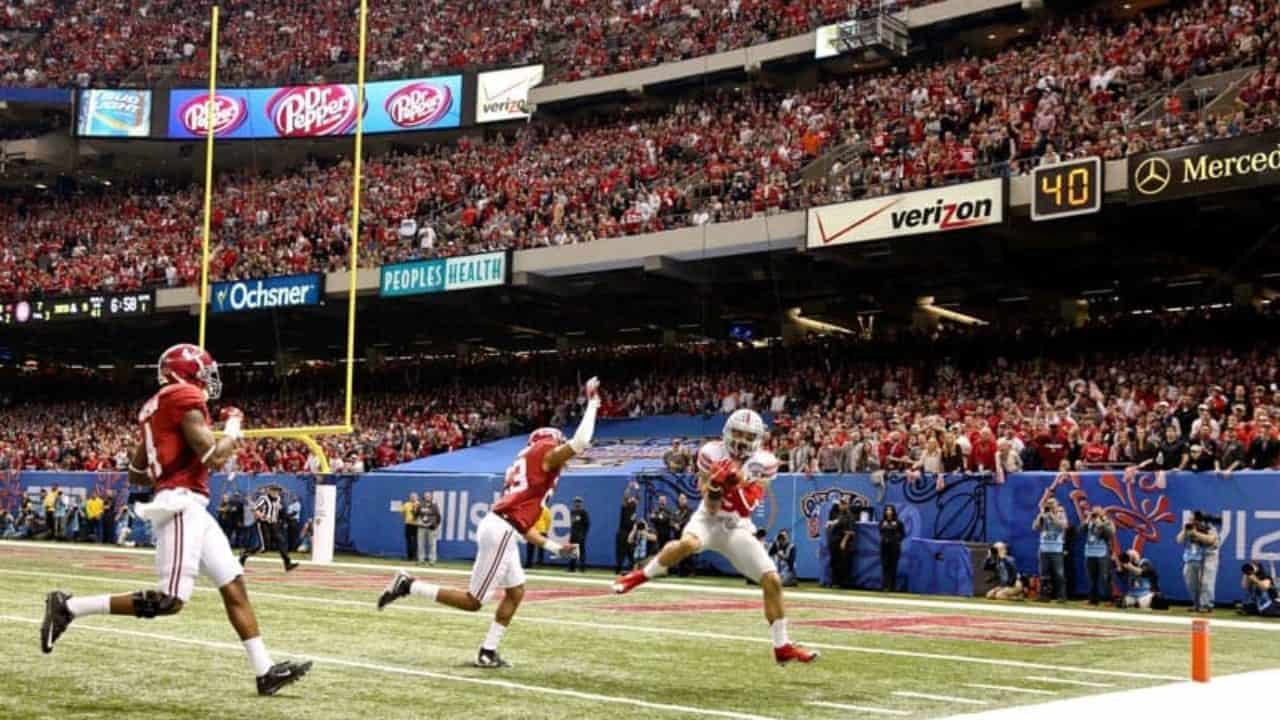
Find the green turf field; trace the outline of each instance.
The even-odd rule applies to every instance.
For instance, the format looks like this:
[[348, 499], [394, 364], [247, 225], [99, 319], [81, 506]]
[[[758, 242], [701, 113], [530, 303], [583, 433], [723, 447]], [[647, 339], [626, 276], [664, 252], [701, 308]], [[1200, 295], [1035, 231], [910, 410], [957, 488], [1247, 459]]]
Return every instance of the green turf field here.
[[[789, 593], [791, 637], [824, 652], [816, 665], [780, 668], [774, 665], [757, 589], [729, 580], [669, 580], [621, 598], [607, 595], [609, 575], [533, 571], [526, 600], [501, 649], [515, 667], [495, 672], [469, 667], [490, 620], [490, 610], [468, 615], [408, 597], [380, 614], [372, 605], [395, 563], [348, 557], [329, 567], [306, 566], [287, 576], [268, 558], [251, 561], [248, 580], [267, 644], [274, 654], [315, 659], [313, 674], [276, 698], [257, 698], [248, 664], [215, 594], [203, 581], [180, 616], [149, 621], [99, 616], [74, 623], [51, 656], [40, 654], [37, 630], [45, 592], [57, 587], [79, 595], [150, 588], [152, 557], [144, 552], [118, 553], [85, 546], [53, 548], [39, 544], [0, 544], [0, 718], [359, 718], [460, 717], [472, 711], [488, 718], [759, 718], [942, 717], [1015, 703], [1035, 703], [1186, 679], [1189, 641], [1185, 612], [1159, 613], [1179, 623], [1148, 623], [1120, 612], [1085, 615], [1077, 605], [1006, 604], [825, 591], [803, 586]], [[1220, 611], [1213, 633], [1215, 674], [1280, 667], [1279, 625], [1236, 625], [1237, 617]], [[444, 584], [465, 585], [465, 568], [452, 564], [430, 575]]]

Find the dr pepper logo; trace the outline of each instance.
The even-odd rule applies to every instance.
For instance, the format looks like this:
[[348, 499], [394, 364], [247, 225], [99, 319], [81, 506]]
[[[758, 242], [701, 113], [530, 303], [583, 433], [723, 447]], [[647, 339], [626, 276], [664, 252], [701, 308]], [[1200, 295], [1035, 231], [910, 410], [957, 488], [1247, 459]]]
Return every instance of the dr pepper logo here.
[[449, 87], [435, 85], [424, 82], [419, 82], [405, 85], [387, 98], [384, 107], [389, 117], [397, 126], [405, 128], [426, 127], [435, 124], [450, 110], [452, 103], [452, 95]]
[[286, 88], [278, 90], [267, 103], [266, 111], [280, 137], [308, 137], [338, 135], [343, 134], [353, 127], [357, 119], [356, 94], [354, 87], [342, 85], [321, 85]]
[[[214, 136], [230, 134], [242, 125], [248, 117], [248, 109], [245, 99], [216, 94], [214, 98]], [[203, 136], [207, 134], [209, 126], [207, 104], [209, 95], [206, 93], [195, 96], [182, 105], [178, 111], [181, 123], [188, 133]]]

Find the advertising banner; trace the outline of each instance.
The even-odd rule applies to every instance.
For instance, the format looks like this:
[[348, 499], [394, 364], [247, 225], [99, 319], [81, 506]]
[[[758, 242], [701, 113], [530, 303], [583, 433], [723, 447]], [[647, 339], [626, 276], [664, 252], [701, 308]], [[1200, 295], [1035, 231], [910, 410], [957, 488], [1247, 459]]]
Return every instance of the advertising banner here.
[[822, 59], [836, 56], [860, 47], [864, 44], [860, 32], [861, 28], [858, 20], [850, 20], [845, 22], [820, 27], [816, 30], [815, 59]]
[[324, 277], [318, 273], [292, 276], [280, 276], [261, 279], [217, 282], [211, 286], [211, 313], [223, 313], [316, 305], [320, 303]]
[[811, 249], [930, 233], [946, 232], [1004, 223], [1006, 194], [1003, 178], [983, 181], [813, 208], [808, 211], [807, 247]]
[[380, 297], [396, 297], [504, 285], [507, 281], [507, 252], [495, 252], [469, 256], [409, 262], [383, 266], [381, 270]]
[[[355, 132], [357, 92], [355, 84], [329, 84], [291, 87], [217, 90], [213, 116], [215, 137], [228, 139], [306, 138], [349, 135]], [[461, 75], [369, 83], [365, 87], [364, 131], [371, 134], [417, 131], [458, 127], [461, 119], [462, 95]], [[168, 137], [172, 139], [194, 139], [206, 136], [208, 125], [207, 90], [187, 89], [170, 91]]]
[[543, 81], [544, 73], [543, 64], [478, 74], [478, 89], [476, 103], [476, 123], [484, 123], [529, 118], [531, 114], [528, 104], [529, 91]]
[[85, 137], [147, 137], [150, 133], [152, 101], [151, 90], [81, 90], [79, 94], [76, 128], [76, 134]]
[[1128, 183], [1130, 203], [1149, 203], [1271, 185], [1280, 183], [1280, 131], [1270, 133], [1184, 147], [1172, 150], [1128, 157]]

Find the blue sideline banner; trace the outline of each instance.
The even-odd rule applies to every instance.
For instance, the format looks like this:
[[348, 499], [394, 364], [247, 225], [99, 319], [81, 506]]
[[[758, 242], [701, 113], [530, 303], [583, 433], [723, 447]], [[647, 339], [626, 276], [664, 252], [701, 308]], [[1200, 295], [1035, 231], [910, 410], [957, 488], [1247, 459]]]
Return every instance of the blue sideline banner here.
[[213, 284], [210, 295], [211, 313], [224, 313], [318, 305], [321, 300], [323, 276], [319, 274], [268, 277], [263, 279], [218, 282]]

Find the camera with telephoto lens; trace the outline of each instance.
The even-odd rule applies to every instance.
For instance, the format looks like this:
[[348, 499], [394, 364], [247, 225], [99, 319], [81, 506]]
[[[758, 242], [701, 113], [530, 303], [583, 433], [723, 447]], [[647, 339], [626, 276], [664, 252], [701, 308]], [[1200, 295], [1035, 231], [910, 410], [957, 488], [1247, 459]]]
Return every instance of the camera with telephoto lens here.
[[1251, 562], [1247, 562], [1242, 565], [1241, 571], [1244, 576], [1254, 576], [1258, 571], [1258, 566]]

